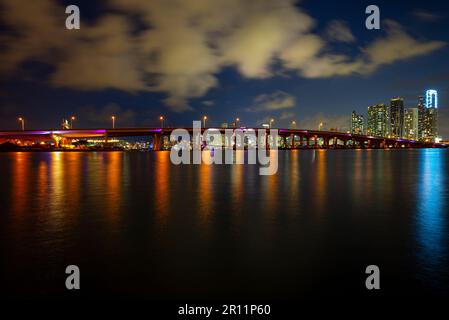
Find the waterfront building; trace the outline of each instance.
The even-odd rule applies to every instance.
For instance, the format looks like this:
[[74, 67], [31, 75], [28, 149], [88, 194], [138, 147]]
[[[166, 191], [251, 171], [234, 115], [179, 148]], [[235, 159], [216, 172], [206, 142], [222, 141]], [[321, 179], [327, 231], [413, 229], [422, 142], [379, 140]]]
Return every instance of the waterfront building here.
[[390, 130], [389, 106], [382, 104], [373, 105], [368, 107], [368, 119], [367, 134], [371, 136], [388, 137]]
[[404, 101], [402, 98], [399, 97], [391, 99], [390, 104], [390, 136], [394, 138], [399, 138], [403, 137], [404, 127]]
[[436, 90], [426, 90], [425, 110], [423, 119], [422, 130], [423, 128], [422, 135], [422, 139], [426, 141], [433, 141], [438, 138], [438, 95]]
[[425, 111], [423, 123], [423, 136], [422, 138], [427, 141], [435, 140], [438, 136], [438, 109], [436, 108], [426, 108]]
[[426, 108], [438, 108], [438, 95], [436, 90], [431, 89], [426, 91]]
[[419, 113], [418, 108], [410, 108], [406, 110], [404, 118], [404, 137], [410, 140], [418, 140], [418, 135], [419, 129], [418, 131]]
[[423, 136], [424, 126], [425, 105], [425, 103], [424, 96], [418, 96], [418, 107], [417, 105], [418, 111], [418, 139], [421, 140]]
[[351, 117], [351, 133], [353, 134], [357, 134], [361, 135], [364, 134], [364, 119], [363, 115], [359, 115], [354, 111], [353, 110]]

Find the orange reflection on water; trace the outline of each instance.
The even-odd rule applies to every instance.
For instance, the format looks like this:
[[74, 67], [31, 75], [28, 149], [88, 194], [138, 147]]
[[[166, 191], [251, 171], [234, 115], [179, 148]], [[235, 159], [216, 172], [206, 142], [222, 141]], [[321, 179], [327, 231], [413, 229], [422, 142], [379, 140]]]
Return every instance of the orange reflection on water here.
[[12, 195], [11, 204], [11, 208], [15, 219], [25, 219], [24, 215], [25, 211], [28, 206], [28, 196], [29, 190], [31, 186], [28, 180], [29, 176], [29, 153], [18, 152], [16, 153], [10, 153], [11, 157], [13, 157], [12, 174], [13, 177], [12, 182], [12, 187], [11, 191]]
[[[240, 217], [243, 199], [244, 190], [243, 181], [244, 176], [245, 168], [243, 164], [233, 164], [231, 168], [231, 184], [232, 182], [230, 193], [231, 191], [230, 197], [231, 199], [232, 211], [231, 211], [236, 218]], [[236, 162], [239, 163], [244, 163], [242, 162], [237, 162], [241, 160], [242, 156], [244, 158], [243, 152], [236, 152]]]
[[170, 161], [169, 152], [160, 151], [155, 153], [155, 175], [156, 179], [155, 184], [155, 189], [154, 200], [157, 218], [162, 225], [165, 225], [167, 219], [170, 211], [170, 167], [171, 163]]
[[106, 184], [105, 188], [106, 192], [106, 200], [108, 211], [109, 221], [117, 225], [120, 221], [120, 217], [122, 197], [122, 182], [123, 168], [122, 164], [124, 153], [120, 152], [109, 152], [106, 154], [107, 158], [106, 173], [104, 176], [106, 177]]
[[38, 191], [37, 189], [38, 195], [38, 207], [42, 213], [45, 209], [48, 203], [49, 188], [48, 184], [49, 174], [49, 169], [48, 165], [46, 161], [40, 161], [39, 163], [37, 181]]
[[300, 202], [300, 197], [301, 195], [299, 191], [300, 171], [299, 150], [290, 150], [289, 152], [290, 161], [289, 165], [285, 165], [287, 169], [285, 174], [289, 174], [289, 191], [288, 189], [290, 199], [296, 202]]
[[[266, 207], [266, 211], [273, 215], [277, 212], [276, 208], [277, 206], [279, 187], [278, 181], [278, 177], [279, 173], [265, 176], [260, 177], [265, 180], [263, 184], [263, 191], [265, 202]], [[274, 164], [274, 161], [278, 161], [278, 152], [280, 151], [275, 150], [271, 150], [269, 155], [270, 159], [270, 164]]]
[[314, 207], [318, 213], [323, 213], [325, 208], [324, 207], [327, 195], [327, 177], [326, 172], [327, 168], [326, 164], [327, 160], [327, 152], [324, 148], [319, 150], [315, 151], [315, 161], [316, 167], [315, 178], [315, 182], [314, 199], [315, 197]]
[[50, 190], [49, 194], [52, 196], [47, 199], [49, 209], [46, 213], [50, 214], [50, 218], [46, 220], [49, 224], [45, 226], [52, 230], [61, 230], [65, 224], [70, 223], [67, 218], [67, 212], [72, 209], [72, 205], [77, 205], [70, 201], [70, 197], [71, 195], [66, 192], [65, 188], [67, 184], [66, 179], [69, 179], [67, 171], [64, 164], [66, 154], [62, 152], [53, 152], [48, 155], [50, 156], [49, 163], [49, 185]]
[[211, 162], [212, 158], [210, 151], [202, 151], [202, 155], [203, 163], [199, 167], [198, 173], [199, 175], [198, 179], [199, 183], [199, 212], [200, 216], [201, 224], [206, 225], [209, 221], [212, 208], [212, 198], [213, 194], [214, 182], [213, 168], [214, 164], [210, 165], [206, 164]]

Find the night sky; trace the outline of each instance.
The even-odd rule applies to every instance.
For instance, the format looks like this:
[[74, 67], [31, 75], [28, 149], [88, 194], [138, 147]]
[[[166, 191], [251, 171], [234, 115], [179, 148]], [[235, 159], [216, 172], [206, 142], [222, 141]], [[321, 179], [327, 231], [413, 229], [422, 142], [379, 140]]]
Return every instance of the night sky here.
[[[315, 129], [320, 121], [327, 127], [348, 128], [351, 110], [366, 114], [367, 105], [389, 102], [390, 97], [402, 96], [407, 107], [416, 107], [418, 96], [431, 87], [439, 92], [440, 132], [446, 139], [449, 135], [449, 27], [449, 3], [445, 1], [376, 1], [381, 13], [381, 30], [365, 29], [365, 9], [372, 1], [348, 1], [194, 0], [190, 1], [144, 0], [75, 1], [39, 0], [34, 1], [0, 0], [0, 129], [18, 129], [17, 116], [24, 116], [27, 128], [58, 128], [62, 117], [77, 116], [75, 127], [109, 127], [111, 114], [117, 115], [117, 126], [157, 126], [159, 115], [165, 115], [167, 126], [191, 125], [191, 121], [207, 114], [211, 125], [219, 125], [239, 117], [243, 125], [256, 126], [273, 116], [277, 126], [287, 126], [294, 119], [301, 128]], [[65, 5], [77, 4], [81, 12], [81, 30], [65, 29]]]

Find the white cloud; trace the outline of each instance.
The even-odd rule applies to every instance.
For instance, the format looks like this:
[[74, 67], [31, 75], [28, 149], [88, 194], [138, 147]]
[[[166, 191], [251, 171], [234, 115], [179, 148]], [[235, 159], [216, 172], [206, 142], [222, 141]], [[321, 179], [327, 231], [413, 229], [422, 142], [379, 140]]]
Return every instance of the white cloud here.
[[[197, 0], [193, 1], [139, 0], [111, 0], [105, 4], [113, 9], [114, 14], [105, 14], [93, 23], [82, 22], [80, 30], [71, 31], [64, 29], [64, 8], [54, 0], [27, 1], [0, 0], [2, 24], [15, 32], [3, 34], [0, 39], [0, 47], [4, 48], [0, 62], [0, 74], [11, 74], [25, 62], [31, 60], [43, 62], [53, 66], [55, 70], [48, 79], [51, 84], [81, 90], [99, 90], [109, 88], [134, 92], [141, 91], [161, 92], [166, 95], [164, 101], [171, 110], [180, 112], [192, 110], [188, 103], [189, 99], [203, 97], [210, 89], [219, 85], [217, 75], [224, 67], [235, 66], [242, 76], [249, 78], [267, 78], [284, 72], [295, 71], [301, 76], [309, 78], [329, 77], [372, 73], [383, 65], [431, 53], [441, 48], [445, 42], [417, 40], [408, 34], [396, 22], [385, 22], [387, 34], [361, 49], [359, 55], [354, 58], [334, 52], [327, 41], [314, 33], [314, 20], [297, 6], [294, 0]], [[352, 41], [352, 34], [340, 20], [330, 36], [339, 41]], [[134, 21], [136, 16], [148, 27], [136, 33]], [[276, 69], [281, 61], [282, 70]]]
[[[401, 25], [396, 22], [391, 20], [384, 21], [386, 35], [378, 38], [363, 48], [358, 56], [355, 59], [345, 55], [328, 53], [323, 50], [308, 59], [301, 64], [296, 65], [299, 74], [309, 78], [321, 78], [337, 76], [344, 76], [354, 74], [369, 74], [374, 72], [381, 66], [431, 53], [442, 48], [447, 43], [440, 41], [423, 41], [417, 40], [405, 32]], [[289, 61], [286, 61], [286, 66], [290, 67]]]
[[368, 71], [376, 68], [381, 65], [393, 63], [393, 62], [431, 53], [441, 48], [447, 44], [441, 41], [420, 41], [415, 39], [405, 32], [401, 25], [394, 21], [389, 20], [383, 23], [387, 30], [387, 36], [376, 40], [367, 46], [363, 51], [367, 60], [370, 64], [367, 68]]
[[350, 43], [355, 41], [356, 40], [349, 27], [345, 21], [338, 20], [334, 20], [330, 22], [329, 22], [328, 26], [327, 26], [325, 34], [326, 34], [326, 38], [330, 40], [329, 41]]
[[296, 105], [296, 101], [295, 97], [285, 92], [279, 90], [269, 94], [262, 94], [258, 96], [254, 99], [254, 105], [245, 110], [251, 112], [268, 111], [273, 111], [292, 108]]
[[317, 36], [309, 34], [299, 37], [281, 52], [280, 57], [283, 61], [285, 66], [289, 69], [296, 69], [301, 68], [319, 54], [322, 49], [324, 48], [325, 44], [323, 40]]

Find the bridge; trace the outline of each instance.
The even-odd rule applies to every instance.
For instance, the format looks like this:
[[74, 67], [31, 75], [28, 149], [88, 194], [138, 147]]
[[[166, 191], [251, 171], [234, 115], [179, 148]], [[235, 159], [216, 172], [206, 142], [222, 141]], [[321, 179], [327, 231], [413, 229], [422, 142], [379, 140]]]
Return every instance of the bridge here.
[[[285, 129], [279, 128], [278, 133], [280, 140], [279, 147], [285, 149], [308, 148], [440, 148], [447, 147], [447, 145], [438, 143], [394, 138], [379, 137], [364, 135], [359, 135], [343, 132], [313, 130], [295, 129]], [[6, 142], [19, 143], [23, 141], [36, 142], [34, 143], [53, 141], [58, 145], [62, 141], [66, 144], [75, 139], [103, 139], [106, 144], [110, 138], [146, 136], [151, 137], [153, 141], [154, 150], [160, 150], [162, 141], [165, 136], [169, 136], [175, 128], [151, 128], [124, 128], [102, 129], [78, 129], [56, 130], [34, 130], [12, 131], [0, 131], [0, 143]], [[201, 128], [201, 133], [209, 129], [219, 130], [223, 135], [226, 129], [220, 128]], [[244, 131], [255, 130], [265, 130], [265, 128], [239, 128]], [[193, 133], [193, 128], [183, 128], [191, 134]]]

